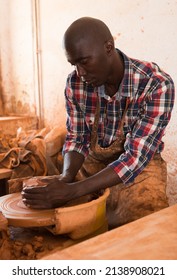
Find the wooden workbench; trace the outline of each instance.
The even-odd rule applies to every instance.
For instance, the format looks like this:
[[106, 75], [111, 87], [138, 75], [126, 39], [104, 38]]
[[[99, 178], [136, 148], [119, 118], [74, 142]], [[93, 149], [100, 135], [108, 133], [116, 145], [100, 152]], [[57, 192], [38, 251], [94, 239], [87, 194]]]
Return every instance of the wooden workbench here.
[[52, 259], [59, 260], [76, 260], [80, 259], [85, 260], [106, 260], [104, 259], [111, 260], [115, 259], [120, 260], [177, 260], [177, 204], [147, 216], [136, 221], [120, 227], [111, 231], [107, 232], [85, 241], [67, 248], [61, 251], [56, 251], [46, 256], [42, 259], [48, 260]]

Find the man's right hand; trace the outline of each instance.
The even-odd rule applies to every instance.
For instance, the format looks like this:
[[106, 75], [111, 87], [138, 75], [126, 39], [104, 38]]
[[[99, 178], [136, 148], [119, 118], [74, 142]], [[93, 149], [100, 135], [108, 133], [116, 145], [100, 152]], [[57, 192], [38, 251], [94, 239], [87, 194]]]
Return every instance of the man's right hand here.
[[22, 193], [22, 199], [24, 203], [27, 207], [38, 209], [49, 209], [58, 207], [62, 206], [68, 202], [69, 201], [77, 197], [76, 193], [76, 188], [73, 188], [72, 185], [68, 184], [61, 180], [57, 178], [46, 178], [42, 179], [40, 178], [34, 177], [32, 181], [33, 182], [32, 184], [30, 180], [29, 186], [27, 181], [25, 182], [26, 186], [23, 188]]

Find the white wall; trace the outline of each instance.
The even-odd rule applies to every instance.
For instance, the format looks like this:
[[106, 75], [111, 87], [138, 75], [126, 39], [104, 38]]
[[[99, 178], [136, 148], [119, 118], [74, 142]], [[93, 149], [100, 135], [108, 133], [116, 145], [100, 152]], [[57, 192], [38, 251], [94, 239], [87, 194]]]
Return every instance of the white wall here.
[[[116, 45], [129, 55], [137, 58], [155, 61], [167, 71], [177, 82], [176, 73], [177, 57], [176, 53], [177, 45], [177, 33], [176, 29], [177, 23], [177, 1], [155, 0], [118, 0], [109, 0], [111, 1], [98, 0], [80, 1], [82, 0], [71, 1], [73, 0], [63, 1], [53, 0], [51, 5], [49, 0], [44, 0], [40, 2], [41, 4], [41, 31], [42, 43], [43, 65], [43, 72], [44, 92], [46, 104], [55, 105], [56, 111], [60, 106], [59, 102], [62, 98], [63, 91], [66, 77], [71, 68], [66, 61], [62, 47], [62, 38], [66, 29], [72, 21], [82, 16], [90, 16], [97, 17], [106, 22], [110, 28], [115, 38]], [[53, 104], [47, 101], [47, 96], [52, 96], [54, 100]], [[58, 121], [54, 119], [56, 123]]]
[[[67, 74], [72, 70], [71, 66], [67, 63], [62, 46], [62, 41], [63, 35], [67, 27], [78, 17], [87, 16], [97, 17], [105, 22], [110, 28], [115, 38], [116, 46], [123, 50], [127, 55], [137, 58], [156, 62], [173, 77], [176, 85], [177, 83], [177, 15], [177, 1], [173, 0], [112, 0], [108, 1], [104, 0], [38, 0], [0, 0], [0, 14], [1, 64], [2, 85], [3, 97], [6, 101], [5, 105], [6, 113], [23, 113], [32, 114], [36, 113], [42, 117], [45, 126], [65, 125], [65, 116], [64, 99], [63, 95]], [[177, 136], [176, 120], [177, 114], [176, 103], [172, 119], [168, 129], [168, 137], [164, 141], [174, 141]], [[38, 19], [39, 43], [38, 50], [36, 50], [36, 36], [35, 38], [36, 27], [34, 23], [34, 8], [36, 2], [38, 9]], [[41, 84], [39, 88], [36, 69], [36, 60], [37, 54], [42, 66], [41, 79]], [[42, 90], [38, 96], [38, 89]]]
[[34, 67], [33, 50], [32, 27], [31, 0], [0, 0], [0, 59], [1, 85], [2, 97], [5, 104], [4, 113], [7, 114], [35, 114], [35, 94]]

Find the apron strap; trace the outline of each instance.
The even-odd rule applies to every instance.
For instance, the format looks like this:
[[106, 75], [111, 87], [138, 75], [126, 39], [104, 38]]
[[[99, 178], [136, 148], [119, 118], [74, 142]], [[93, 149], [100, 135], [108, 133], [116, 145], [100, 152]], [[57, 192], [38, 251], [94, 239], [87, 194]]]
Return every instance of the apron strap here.
[[[91, 146], [90, 144], [91, 150], [95, 150], [95, 147], [98, 146], [98, 137], [97, 132], [98, 134], [98, 129], [100, 113], [100, 105], [99, 98], [98, 96], [97, 100], [95, 116], [94, 122], [91, 134]], [[118, 130], [119, 132], [119, 138], [124, 139], [125, 139], [123, 132], [123, 127], [126, 115], [130, 102], [130, 97], [127, 97], [126, 100], [125, 108], [123, 112], [122, 118], [119, 124]], [[108, 148], [109, 148], [116, 142], [113, 142]], [[107, 148], [101, 148], [102, 150]], [[117, 140], [120, 142], [120, 139]]]

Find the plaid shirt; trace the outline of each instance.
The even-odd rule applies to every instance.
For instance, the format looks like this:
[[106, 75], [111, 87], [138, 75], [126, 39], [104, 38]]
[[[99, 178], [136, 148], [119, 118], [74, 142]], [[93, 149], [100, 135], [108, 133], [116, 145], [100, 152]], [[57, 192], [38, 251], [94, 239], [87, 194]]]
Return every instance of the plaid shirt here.
[[112, 98], [105, 94], [104, 86], [94, 88], [81, 81], [74, 70], [68, 77], [65, 92], [67, 115], [67, 129], [68, 131], [65, 144], [63, 148], [63, 155], [69, 151], [76, 151], [83, 154], [86, 158], [89, 152], [91, 136], [91, 132], [94, 120], [96, 107], [97, 97], [100, 101], [100, 117], [98, 131], [98, 142], [101, 147], [108, 147], [117, 138], [118, 128], [125, 106], [126, 98], [130, 98], [130, 102], [123, 129], [126, 140], [124, 146], [125, 152], [108, 166], [112, 167], [124, 183], [130, 183], [141, 172], [151, 159], [156, 152], [158, 153], [163, 150], [164, 144], [161, 140], [164, 134], [165, 129], [170, 119], [174, 101], [174, 85], [172, 80], [169, 75], [159, 68], [155, 63], [151, 63], [129, 58], [119, 50], [117, 50], [123, 56], [125, 68], [124, 77], [117, 93]]

